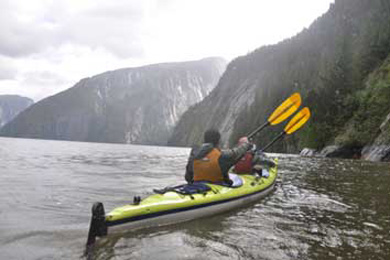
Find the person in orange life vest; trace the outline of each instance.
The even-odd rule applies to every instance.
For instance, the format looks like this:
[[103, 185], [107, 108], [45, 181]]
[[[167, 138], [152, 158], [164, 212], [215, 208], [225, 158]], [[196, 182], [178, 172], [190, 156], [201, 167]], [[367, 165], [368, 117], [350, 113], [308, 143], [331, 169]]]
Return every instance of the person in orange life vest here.
[[195, 181], [207, 181], [217, 183], [224, 182], [232, 186], [232, 182], [229, 178], [228, 172], [231, 167], [238, 162], [245, 153], [253, 146], [249, 143], [248, 138], [244, 138], [241, 144], [233, 149], [219, 150], [220, 134], [217, 130], [209, 129], [204, 133], [204, 142], [200, 148], [196, 147], [192, 149], [190, 154], [186, 168], [185, 178], [188, 183], [192, 183]]

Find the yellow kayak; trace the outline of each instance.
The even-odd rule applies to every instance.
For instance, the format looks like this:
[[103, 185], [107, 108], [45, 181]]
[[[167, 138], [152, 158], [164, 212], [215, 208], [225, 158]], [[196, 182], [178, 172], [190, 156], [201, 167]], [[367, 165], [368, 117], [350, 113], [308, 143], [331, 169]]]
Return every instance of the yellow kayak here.
[[118, 231], [132, 230], [150, 227], [166, 225], [182, 222], [213, 215], [241, 207], [245, 205], [256, 201], [264, 197], [274, 189], [277, 173], [277, 159], [274, 159], [275, 166], [269, 169], [269, 173], [268, 177], [260, 177], [256, 175], [247, 174], [243, 175], [230, 174], [238, 184], [233, 187], [209, 183], [205, 183], [208, 190], [199, 193], [184, 195], [173, 190], [165, 192], [161, 194], [154, 194], [147, 197], [132, 204], [125, 205], [114, 209], [105, 215], [103, 204], [99, 202], [94, 204], [92, 210], [92, 217], [87, 244], [95, 241], [95, 237], [102, 237]]

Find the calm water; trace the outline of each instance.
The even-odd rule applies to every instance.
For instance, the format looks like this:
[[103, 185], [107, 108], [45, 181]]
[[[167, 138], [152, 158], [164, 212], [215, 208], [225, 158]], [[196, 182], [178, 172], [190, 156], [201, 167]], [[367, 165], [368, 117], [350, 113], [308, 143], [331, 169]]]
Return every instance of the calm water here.
[[[270, 195], [256, 204], [225, 214], [172, 226], [133, 232], [106, 240], [96, 251], [96, 259], [302, 259], [390, 259], [390, 165], [385, 163], [373, 163], [360, 161], [307, 158], [272, 154], [280, 158], [280, 166], [277, 189]], [[134, 195], [147, 196], [153, 189], [181, 183], [189, 149], [124, 145], [103, 144], [0, 138], [0, 259], [82, 259], [90, 218], [91, 205], [96, 201], [103, 201], [107, 211], [131, 201]]]

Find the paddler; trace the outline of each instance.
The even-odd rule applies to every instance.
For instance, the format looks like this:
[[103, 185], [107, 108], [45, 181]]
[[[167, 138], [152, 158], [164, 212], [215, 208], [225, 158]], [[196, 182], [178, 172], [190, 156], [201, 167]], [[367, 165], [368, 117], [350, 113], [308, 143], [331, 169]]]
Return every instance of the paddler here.
[[[245, 154], [234, 166], [233, 172], [237, 174], [258, 174], [259, 176], [268, 177], [268, 172], [269, 168], [274, 167], [275, 163], [266, 156], [261, 150], [257, 150], [255, 145], [253, 145], [253, 149], [248, 150]], [[246, 141], [241, 138], [238, 143], [238, 145]]]
[[208, 129], [204, 135], [204, 143], [198, 148], [193, 148], [191, 151], [186, 168], [185, 178], [188, 183], [192, 183], [198, 181], [206, 181], [216, 183], [224, 183], [231, 186], [233, 182], [229, 179], [228, 170], [234, 165], [244, 156], [246, 152], [252, 148], [252, 144], [249, 142], [247, 137], [242, 137], [239, 145], [232, 149], [227, 149], [221, 150], [219, 147], [221, 137], [219, 131], [214, 129]]

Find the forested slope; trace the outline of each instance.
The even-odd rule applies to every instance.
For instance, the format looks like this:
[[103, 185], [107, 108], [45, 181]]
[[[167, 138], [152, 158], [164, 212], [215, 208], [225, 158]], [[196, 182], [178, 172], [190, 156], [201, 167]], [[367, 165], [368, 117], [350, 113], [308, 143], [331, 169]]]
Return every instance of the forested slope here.
[[[328, 12], [321, 16], [307, 29], [295, 36], [275, 45], [262, 47], [245, 56], [240, 57], [231, 62], [217, 86], [204, 101], [194, 106], [183, 115], [170, 139], [170, 144], [188, 146], [201, 141], [204, 130], [211, 127], [220, 128], [225, 138], [225, 143], [234, 143], [238, 137], [245, 134], [263, 122], [276, 106], [293, 92], [300, 92], [305, 105], [312, 109], [312, 117], [308, 124], [298, 133], [284, 142], [280, 142], [273, 147], [273, 151], [284, 152], [299, 152], [304, 146], [319, 150], [328, 145], [337, 144], [341, 147], [354, 149], [354, 153], [360, 153], [363, 147], [372, 143], [380, 132], [380, 126], [390, 112], [390, 102], [380, 102], [381, 113], [371, 112], [375, 114], [375, 121], [370, 114], [365, 114], [361, 111], [369, 111], [377, 100], [367, 97], [380, 92], [383, 100], [390, 100], [387, 90], [389, 86], [384, 76], [386, 69], [386, 59], [390, 51], [390, 0], [337, 0], [330, 7]], [[255, 139], [260, 144], [267, 143], [277, 132], [267, 131]], [[356, 131], [350, 130], [353, 124], [361, 125], [363, 129]], [[374, 86], [381, 85], [381, 91]]]

